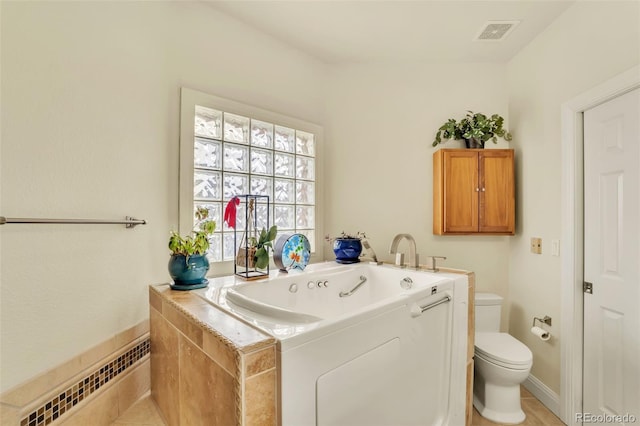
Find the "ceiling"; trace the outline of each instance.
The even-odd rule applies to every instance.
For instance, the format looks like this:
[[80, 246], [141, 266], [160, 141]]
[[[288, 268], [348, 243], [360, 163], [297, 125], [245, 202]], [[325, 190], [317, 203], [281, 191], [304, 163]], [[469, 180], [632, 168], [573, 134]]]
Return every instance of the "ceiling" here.
[[[257, 1], [218, 0], [207, 3], [212, 7], [324, 62], [332, 64], [386, 62], [444, 62], [448, 63], [485, 62], [503, 63], [509, 60], [543, 30], [574, 2], [562, 0], [510, 0], [494, 1], [460, 0], [433, 1], [429, 0], [400, 1], [396, 0], [377, 1], [293, 0], [286, 1], [268, 0]], [[486, 21], [518, 20], [522, 22], [502, 41], [473, 41]]]

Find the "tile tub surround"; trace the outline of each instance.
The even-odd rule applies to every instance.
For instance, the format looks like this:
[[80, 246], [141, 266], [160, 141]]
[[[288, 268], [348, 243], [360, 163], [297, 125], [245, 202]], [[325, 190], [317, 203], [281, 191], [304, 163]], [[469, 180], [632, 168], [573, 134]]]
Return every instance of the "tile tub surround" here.
[[225, 425], [277, 425], [277, 398], [276, 339], [218, 309], [191, 292], [174, 291], [167, 285], [149, 286], [151, 345], [151, 394], [164, 418], [169, 426], [190, 424]]
[[[151, 333], [151, 356], [152, 396], [169, 426], [197, 423], [206, 419], [206, 424], [267, 425], [280, 424], [278, 416], [278, 385], [280, 362], [276, 348], [276, 339], [210, 304], [191, 292], [172, 291], [168, 284], [149, 286]], [[473, 369], [471, 349], [468, 366], [467, 400], [471, 401]], [[468, 274], [470, 289], [474, 288], [475, 276], [473, 272], [441, 267], [442, 272]], [[472, 405], [467, 406], [467, 426], [471, 423]], [[473, 349], [473, 331], [468, 335]], [[189, 392], [196, 391], [191, 395], [184, 395], [187, 384]]]
[[88, 350], [65, 363], [42, 374], [0, 395], [0, 422], [3, 426], [79, 425], [88, 424], [86, 419], [91, 419], [92, 426], [108, 425], [147, 392], [150, 386], [149, 339], [149, 321], [145, 320], [139, 324]]

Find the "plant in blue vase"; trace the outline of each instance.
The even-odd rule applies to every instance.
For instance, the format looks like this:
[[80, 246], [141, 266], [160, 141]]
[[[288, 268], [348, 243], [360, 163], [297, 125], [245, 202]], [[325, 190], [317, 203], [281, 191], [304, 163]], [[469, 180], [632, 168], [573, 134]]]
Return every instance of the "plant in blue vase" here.
[[328, 242], [333, 244], [333, 250], [336, 257], [336, 262], [346, 264], [355, 263], [360, 262], [359, 257], [362, 252], [362, 244], [361, 240], [367, 236], [362, 232], [358, 232], [355, 234], [350, 234], [343, 231], [339, 236], [335, 237], [326, 236], [325, 239]]
[[171, 231], [168, 247], [171, 251], [171, 255], [168, 267], [170, 275], [175, 282], [170, 288], [177, 290], [187, 290], [204, 287], [209, 283], [205, 277], [209, 269], [209, 262], [206, 256], [206, 253], [209, 247], [209, 238], [214, 232], [216, 228], [216, 222], [213, 220], [208, 220], [208, 210], [202, 207], [197, 209], [196, 214], [197, 222], [190, 234], [185, 236], [181, 236], [175, 231]]

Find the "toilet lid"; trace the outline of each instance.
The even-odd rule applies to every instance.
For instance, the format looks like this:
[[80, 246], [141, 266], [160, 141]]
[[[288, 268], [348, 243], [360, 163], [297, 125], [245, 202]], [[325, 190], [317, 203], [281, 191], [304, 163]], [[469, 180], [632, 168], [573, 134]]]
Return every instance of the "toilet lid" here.
[[475, 333], [475, 353], [489, 361], [495, 361], [503, 365], [520, 366], [530, 365], [532, 362], [532, 353], [528, 347], [507, 333], [483, 332]]

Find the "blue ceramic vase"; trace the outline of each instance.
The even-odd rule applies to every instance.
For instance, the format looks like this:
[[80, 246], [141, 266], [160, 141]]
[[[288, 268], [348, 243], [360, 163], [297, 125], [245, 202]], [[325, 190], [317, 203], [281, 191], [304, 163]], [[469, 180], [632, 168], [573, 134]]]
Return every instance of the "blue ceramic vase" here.
[[205, 277], [209, 269], [209, 262], [206, 255], [192, 255], [187, 258], [183, 255], [171, 255], [168, 265], [169, 274], [177, 286], [186, 286], [201, 285], [207, 281]]
[[333, 245], [333, 250], [336, 257], [336, 262], [341, 263], [355, 263], [359, 262], [359, 257], [362, 251], [362, 247], [361, 240], [356, 238], [336, 238]]

